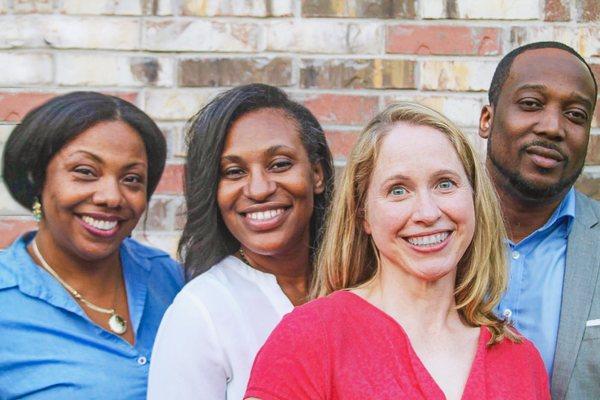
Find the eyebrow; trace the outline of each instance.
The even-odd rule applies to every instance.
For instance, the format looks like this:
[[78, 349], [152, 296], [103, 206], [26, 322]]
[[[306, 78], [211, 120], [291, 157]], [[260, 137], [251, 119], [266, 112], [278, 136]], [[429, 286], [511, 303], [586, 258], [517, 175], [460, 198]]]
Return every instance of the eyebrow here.
[[[391, 181], [400, 180], [405, 180], [409, 181], [413, 180], [409, 176], [401, 174], [395, 174], [383, 180], [383, 184], [385, 184]], [[460, 176], [460, 174], [456, 171], [448, 169], [441, 169], [443, 170], [438, 170], [433, 173], [432, 176], [439, 177], [437, 176], [445, 175]]]
[[[285, 145], [275, 145], [270, 147], [264, 152], [270, 157], [274, 155], [279, 151], [282, 149], [287, 149], [292, 150], [294, 149], [290, 147]], [[229, 161], [234, 163], [238, 163], [242, 161], [242, 157], [235, 155], [226, 155], [221, 157], [221, 161]]]
[[[589, 109], [593, 109], [593, 103], [585, 96], [575, 91], [574, 91], [569, 95], [577, 101], [585, 104]], [[524, 84], [517, 89], [517, 92], [524, 90], [539, 90], [543, 91], [548, 89], [547, 85], [537, 84]]]
[[[69, 158], [70, 158], [81, 153], [82, 154], [93, 159], [95, 161], [101, 164], [104, 164], [104, 161], [99, 157], [93, 153], [90, 152], [85, 150], [77, 150], [67, 156]], [[138, 165], [140, 166], [147, 167], [147, 163], [146, 163], [142, 161], [135, 161], [126, 165], [123, 169], [128, 169]]]

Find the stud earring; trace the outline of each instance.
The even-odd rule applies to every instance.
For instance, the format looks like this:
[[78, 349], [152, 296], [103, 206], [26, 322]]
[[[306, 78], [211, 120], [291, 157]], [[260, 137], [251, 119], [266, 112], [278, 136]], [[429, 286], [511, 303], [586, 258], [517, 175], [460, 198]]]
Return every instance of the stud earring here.
[[36, 197], [34, 202], [32, 206], [32, 211], [34, 219], [38, 222], [42, 219], [42, 215], [43, 215], [42, 211], [42, 207], [40, 202], [38, 198]]

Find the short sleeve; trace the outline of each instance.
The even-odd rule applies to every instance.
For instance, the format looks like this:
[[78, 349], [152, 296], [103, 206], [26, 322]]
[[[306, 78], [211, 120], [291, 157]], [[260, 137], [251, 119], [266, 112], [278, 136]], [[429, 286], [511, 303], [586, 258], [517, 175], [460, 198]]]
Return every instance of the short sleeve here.
[[305, 310], [301, 308], [294, 311], [283, 319], [269, 337], [255, 359], [246, 393], [244, 398], [257, 398], [263, 400], [316, 400], [329, 398], [328, 391], [330, 387], [329, 354], [326, 332], [318, 314], [311, 310]]
[[154, 345], [150, 366], [148, 388], [148, 400], [176, 399], [181, 400], [204, 398], [217, 400], [226, 398], [226, 393], [228, 374], [223, 350], [208, 312], [202, 302], [191, 295], [181, 292], [166, 312], [160, 325]]

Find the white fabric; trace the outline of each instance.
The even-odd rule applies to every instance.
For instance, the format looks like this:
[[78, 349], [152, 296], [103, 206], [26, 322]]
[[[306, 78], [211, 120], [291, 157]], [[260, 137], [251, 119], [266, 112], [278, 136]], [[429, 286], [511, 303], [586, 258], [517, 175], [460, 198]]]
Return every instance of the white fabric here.
[[163, 317], [155, 342], [150, 366], [148, 396], [150, 400], [176, 399], [180, 400], [195, 399], [217, 400], [222, 399], [237, 400], [243, 397], [255, 355], [284, 315], [292, 311], [293, 306], [276, 281], [275, 276], [254, 269], [234, 257], [229, 256], [187, 284], [177, 296]]

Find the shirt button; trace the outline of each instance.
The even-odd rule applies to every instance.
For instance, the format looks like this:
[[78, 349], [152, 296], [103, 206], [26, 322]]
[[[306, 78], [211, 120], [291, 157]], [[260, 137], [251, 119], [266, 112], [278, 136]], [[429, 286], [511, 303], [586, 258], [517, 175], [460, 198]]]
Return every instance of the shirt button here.
[[142, 366], [146, 364], [147, 362], [147, 358], [143, 356], [142, 356], [137, 359], [138, 364]]
[[518, 258], [519, 260], [520, 255], [521, 254], [517, 251], [513, 251], [511, 255], [513, 259], [517, 260]]
[[511, 310], [507, 308], [506, 310], [505, 308], [502, 314], [507, 320], [511, 320], [510, 319], [512, 315], [512, 311]]

